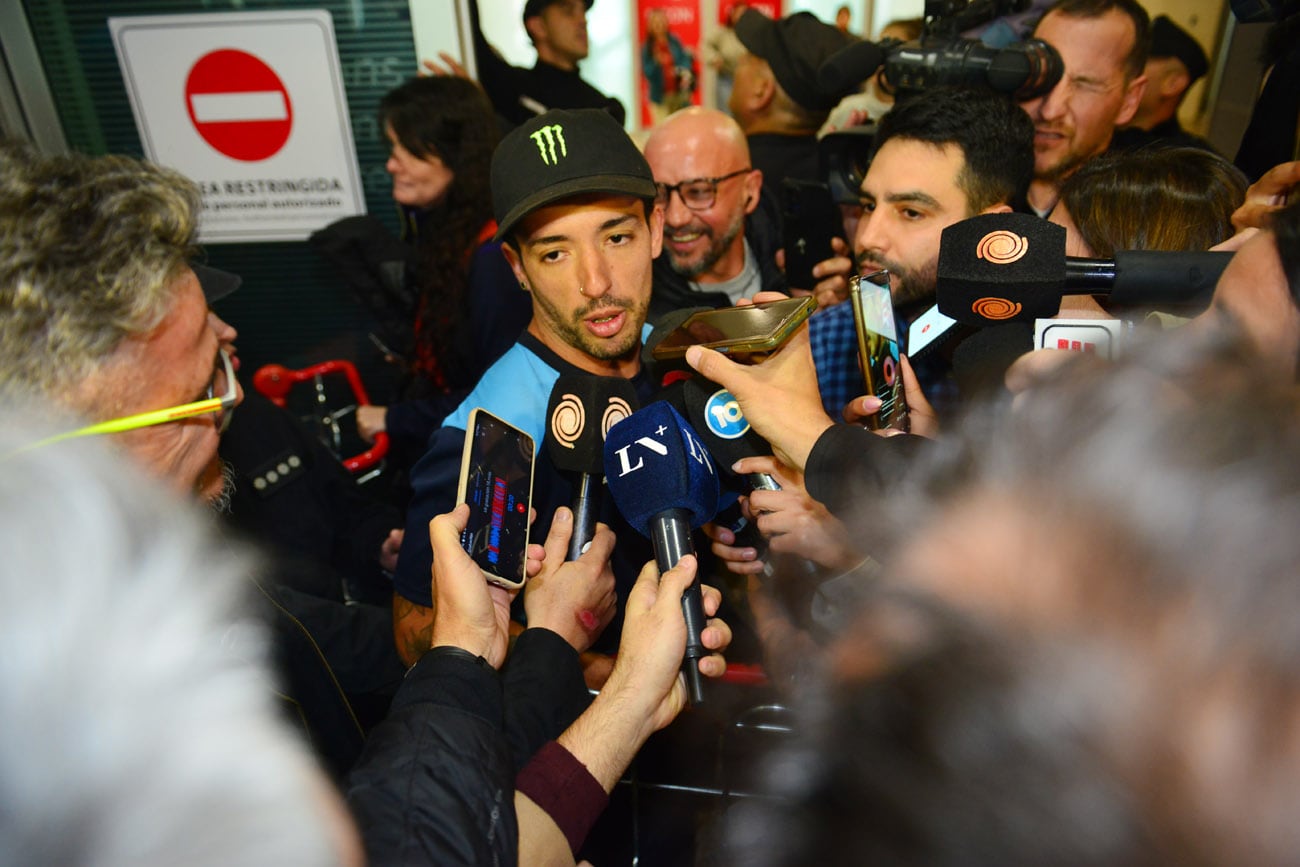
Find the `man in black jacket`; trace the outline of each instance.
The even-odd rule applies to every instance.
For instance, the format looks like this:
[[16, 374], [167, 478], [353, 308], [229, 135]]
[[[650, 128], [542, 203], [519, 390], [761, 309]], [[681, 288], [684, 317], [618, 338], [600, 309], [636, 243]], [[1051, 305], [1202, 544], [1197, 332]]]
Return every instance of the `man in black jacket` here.
[[587, 12], [594, 0], [528, 0], [523, 10], [523, 24], [537, 52], [537, 63], [529, 70], [507, 63], [484, 38], [479, 18], [478, 0], [469, 3], [472, 19], [477, 76], [497, 112], [509, 125], [514, 126], [550, 109], [600, 108], [611, 114], [621, 125], [625, 119], [625, 107], [615, 98], [605, 95], [579, 76], [578, 63], [588, 56]]

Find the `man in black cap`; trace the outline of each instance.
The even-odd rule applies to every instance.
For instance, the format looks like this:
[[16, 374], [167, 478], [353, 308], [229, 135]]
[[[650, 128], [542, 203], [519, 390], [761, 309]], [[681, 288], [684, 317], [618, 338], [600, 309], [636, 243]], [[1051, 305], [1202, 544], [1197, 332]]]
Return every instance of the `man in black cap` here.
[[819, 87], [817, 73], [823, 61], [854, 40], [807, 12], [800, 12], [776, 21], [751, 8], [739, 18], [734, 30], [748, 52], [738, 63], [728, 107], [748, 138], [753, 167], [763, 173], [764, 196], [780, 203], [783, 177], [821, 181], [818, 169], [816, 133], [844, 93], [826, 93]]
[[[602, 110], [551, 111], [528, 121], [504, 137], [493, 157], [491, 175], [493, 204], [504, 252], [522, 288], [532, 295], [533, 317], [519, 341], [491, 366], [463, 403], [447, 417], [411, 474], [413, 493], [395, 578], [394, 627], [400, 653], [409, 666], [428, 650], [433, 614], [429, 573], [432, 557], [427, 527], [433, 516], [452, 511], [469, 411], [478, 406], [525, 431], [540, 445], [546, 430], [546, 410], [552, 386], [563, 372], [629, 378], [645, 400], [654, 387], [640, 366], [640, 352], [652, 283], [652, 261], [662, 247], [663, 211], [655, 207], [656, 187], [646, 160], [619, 124]], [[530, 538], [545, 539], [556, 508], [572, 503], [570, 484], [541, 449], [536, 459], [532, 503], [537, 515]], [[621, 519], [608, 501], [602, 518], [620, 539], [612, 561], [620, 599], [624, 599], [640, 567], [650, 558], [650, 547]], [[579, 652], [587, 649], [595, 635], [573, 635], [571, 642]], [[574, 628], [572, 622], [554, 630], [564, 636]], [[618, 616], [608, 638], [617, 638]]]
[[577, 64], [588, 56], [587, 13], [594, 0], [528, 0], [523, 9], [523, 24], [537, 52], [537, 63], [530, 69], [515, 67], [506, 62], [486, 40], [482, 32], [477, 0], [469, 5], [474, 36], [474, 47], [478, 78], [498, 114], [511, 125], [517, 125], [550, 109], [600, 108], [608, 112], [621, 124], [625, 121], [625, 108], [619, 101], [602, 93], [579, 76]]
[[1152, 144], [1164, 146], [1187, 146], [1214, 150], [1207, 141], [1182, 129], [1178, 119], [1178, 111], [1190, 87], [1208, 71], [1208, 59], [1203, 49], [1194, 37], [1176, 24], [1168, 16], [1162, 15], [1152, 20], [1150, 49], [1145, 67], [1147, 86], [1133, 119], [1114, 136], [1113, 148], [1125, 149]]

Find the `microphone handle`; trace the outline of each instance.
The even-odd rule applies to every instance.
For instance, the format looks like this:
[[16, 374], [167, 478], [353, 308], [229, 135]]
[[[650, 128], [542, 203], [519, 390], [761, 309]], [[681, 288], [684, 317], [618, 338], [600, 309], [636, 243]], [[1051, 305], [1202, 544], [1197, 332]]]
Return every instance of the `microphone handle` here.
[[[685, 654], [682, 665], [691, 704], [697, 706], [703, 703], [702, 677], [698, 668], [698, 660], [707, 654], [701, 636], [706, 622], [703, 610], [699, 574], [683, 593], [681, 603], [687, 632]], [[657, 564], [661, 574], [674, 567], [684, 555], [696, 553], [691, 537], [690, 510], [675, 508], [660, 513], [651, 519], [649, 527]]]
[[1204, 304], [1208, 302], [1220, 276], [1232, 257], [1231, 253], [1212, 251], [1181, 252], [1175, 255], [1160, 251], [1116, 251], [1116, 275], [1110, 295], [1112, 302], [1119, 304], [1162, 304], [1181, 305]]
[[576, 560], [593, 537], [603, 499], [603, 475], [583, 472], [578, 474], [578, 486], [572, 502], [574, 525], [566, 560], [571, 561]]

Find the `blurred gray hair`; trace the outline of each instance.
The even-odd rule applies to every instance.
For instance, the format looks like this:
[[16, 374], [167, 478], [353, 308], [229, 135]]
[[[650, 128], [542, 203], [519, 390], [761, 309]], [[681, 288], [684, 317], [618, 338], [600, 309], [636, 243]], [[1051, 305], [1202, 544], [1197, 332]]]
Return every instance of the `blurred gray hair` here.
[[43, 433], [13, 420], [30, 417], [23, 408], [7, 405], [0, 410], [0, 583], [0, 805], [0, 863], [78, 865], [323, 865], [339, 863], [338, 842], [348, 830], [330, 823], [326, 784], [302, 746], [277, 716], [263, 626], [252, 616], [245, 597], [252, 560], [244, 551], [216, 541], [197, 506], [177, 500], [135, 472], [97, 439], [77, 440], [25, 452], [14, 451]]

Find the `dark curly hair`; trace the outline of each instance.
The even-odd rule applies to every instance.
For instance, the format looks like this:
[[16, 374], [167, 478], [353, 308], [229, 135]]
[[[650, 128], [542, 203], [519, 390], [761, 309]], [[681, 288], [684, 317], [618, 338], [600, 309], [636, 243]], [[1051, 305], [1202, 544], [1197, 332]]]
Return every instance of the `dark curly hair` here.
[[379, 122], [414, 156], [425, 159], [437, 156], [455, 175], [445, 197], [420, 219], [421, 230], [417, 233], [419, 305], [416, 316], [416, 366], [444, 390], [467, 384], [464, 353], [458, 351], [456, 336], [467, 314], [468, 264], [485, 224], [492, 218], [489, 177], [491, 157], [501, 134], [487, 95], [473, 82], [455, 77], [414, 77], [385, 95], [379, 107]]

